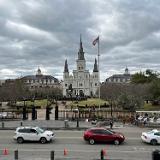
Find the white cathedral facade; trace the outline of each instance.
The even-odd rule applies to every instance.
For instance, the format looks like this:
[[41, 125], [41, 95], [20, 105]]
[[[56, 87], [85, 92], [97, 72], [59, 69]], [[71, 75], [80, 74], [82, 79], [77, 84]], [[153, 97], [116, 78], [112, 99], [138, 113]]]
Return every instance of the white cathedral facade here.
[[72, 95], [72, 97], [81, 96], [92, 96], [96, 97], [98, 96], [99, 80], [99, 73], [98, 69], [97, 60], [95, 59], [93, 70], [92, 74], [90, 74], [89, 70], [86, 69], [86, 61], [84, 55], [83, 47], [82, 45], [81, 36], [80, 39], [80, 47], [78, 53], [78, 58], [76, 61], [77, 66], [76, 70], [73, 70], [73, 74], [70, 74], [69, 72], [67, 60], [65, 60], [65, 63], [63, 75], [63, 96], [65, 96], [67, 97]]

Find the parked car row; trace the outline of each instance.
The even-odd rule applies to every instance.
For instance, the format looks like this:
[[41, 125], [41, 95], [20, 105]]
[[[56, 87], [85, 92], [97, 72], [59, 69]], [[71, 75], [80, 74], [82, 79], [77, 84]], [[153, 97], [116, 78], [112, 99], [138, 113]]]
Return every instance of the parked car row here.
[[0, 119], [5, 119], [10, 118], [8, 119], [13, 118], [14, 118], [14, 114], [11, 112], [0, 112]]
[[[113, 143], [116, 145], [118, 145], [124, 142], [125, 138], [125, 137], [122, 133], [116, 132], [112, 130], [108, 129], [104, 127], [93, 127], [95, 128], [86, 129], [88, 130], [84, 131], [83, 137], [85, 141], [92, 145], [98, 142], [109, 143]], [[35, 127], [27, 126], [26, 127], [22, 126], [16, 129], [15, 134], [13, 138], [18, 142], [16, 143], [22, 143], [25, 141], [38, 141], [42, 143], [42, 144], [46, 143], [55, 139], [55, 135], [53, 131], [45, 130], [39, 127]], [[153, 145], [155, 145], [160, 144], [160, 131], [159, 131], [156, 129], [155, 129], [148, 132], [142, 132], [141, 138], [143, 142], [149, 143]]]

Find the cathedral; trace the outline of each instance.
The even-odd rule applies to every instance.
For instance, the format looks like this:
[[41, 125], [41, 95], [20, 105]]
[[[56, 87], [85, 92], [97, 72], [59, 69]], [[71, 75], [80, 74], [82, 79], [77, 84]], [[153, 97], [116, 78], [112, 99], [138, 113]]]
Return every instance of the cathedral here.
[[76, 70], [73, 70], [73, 74], [70, 74], [69, 72], [67, 60], [65, 60], [64, 70], [63, 75], [63, 96], [69, 97], [70, 96], [74, 97], [79, 96], [91, 96], [98, 97], [99, 79], [99, 74], [97, 60], [95, 59], [93, 70], [92, 74], [90, 74], [89, 70], [86, 69], [86, 61], [84, 55], [83, 47], [81, 37], [80, 38], [80, 44], [78, 54], [78, 58], [76, 61], [76, 66], [77, 64]]

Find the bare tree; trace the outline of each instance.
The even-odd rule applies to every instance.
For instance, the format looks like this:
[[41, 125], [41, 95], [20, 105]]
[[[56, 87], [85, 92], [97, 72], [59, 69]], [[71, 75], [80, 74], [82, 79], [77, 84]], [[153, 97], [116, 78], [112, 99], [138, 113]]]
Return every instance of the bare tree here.
[[129, 109], [134, 110], [132, 109], [138, 108], [142, 106], [145, 98], [149, 96], [149, 85], [147, 84], [138, 84], [122, 83], [124, 84], [118, 83], [103, 83], [101, 87], [101, 98], [107, 100], [108, 100], [109, 103], [111, 107], [111, 110], [113, 106], [113, 109]]

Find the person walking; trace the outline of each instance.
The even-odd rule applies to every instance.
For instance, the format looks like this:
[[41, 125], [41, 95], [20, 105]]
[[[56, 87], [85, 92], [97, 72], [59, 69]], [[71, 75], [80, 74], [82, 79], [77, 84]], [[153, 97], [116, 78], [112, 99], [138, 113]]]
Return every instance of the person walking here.
[[114, 128], [113, 127], [113, 122], [114, 121], [110, 120], [110, 129]]

